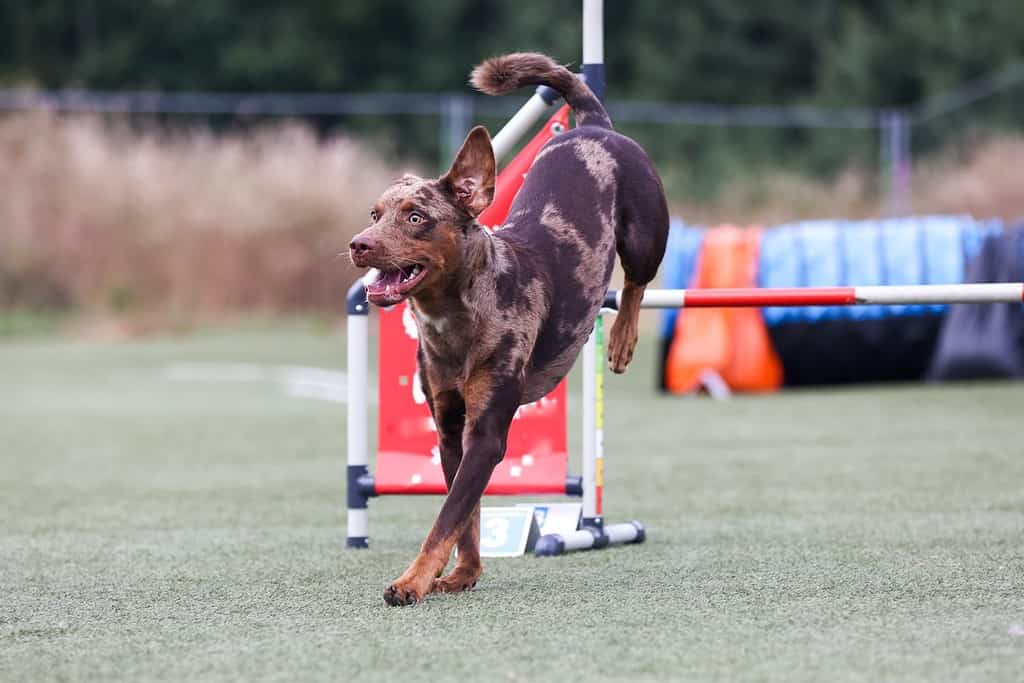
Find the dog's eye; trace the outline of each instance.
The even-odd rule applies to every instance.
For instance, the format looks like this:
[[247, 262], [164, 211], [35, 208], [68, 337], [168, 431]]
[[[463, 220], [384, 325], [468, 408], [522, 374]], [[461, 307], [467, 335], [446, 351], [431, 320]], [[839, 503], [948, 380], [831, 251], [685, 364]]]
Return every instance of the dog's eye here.
[[371, 209], [370, 214], [371, 221], [375, 222], [377, 221], [379, 217], [378, 213], [375, 209]]
[[419, 213], [414, 212], [409, 215], [408, 219], [411, 224], [417, 225], [425, 222], [425, 218]]

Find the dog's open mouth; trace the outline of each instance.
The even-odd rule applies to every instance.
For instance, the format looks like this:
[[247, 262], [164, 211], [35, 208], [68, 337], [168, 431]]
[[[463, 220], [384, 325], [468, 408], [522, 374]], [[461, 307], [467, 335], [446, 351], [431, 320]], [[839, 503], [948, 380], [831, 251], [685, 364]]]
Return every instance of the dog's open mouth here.
[[419, 264], [415, 264], [396, 269], [380, 269], [377, 278], [371, 283], [366, 286], [367, 298], [369, 302], [379, 306], [389, 306], [397, 304], [407, 297], [415, 287], [427, 275], [427, 268]]

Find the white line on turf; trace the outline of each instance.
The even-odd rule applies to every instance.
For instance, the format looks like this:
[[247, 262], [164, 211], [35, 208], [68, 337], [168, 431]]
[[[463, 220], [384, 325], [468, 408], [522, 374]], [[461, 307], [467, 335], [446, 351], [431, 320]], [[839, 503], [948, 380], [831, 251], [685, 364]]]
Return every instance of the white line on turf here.
[[284, 365], [274, 366], [249, 363], [208, 363], [182, 362], [166, 366], [161, 373], [164, 379], [177, 382], [208, 383], [271, 383], [280, 385], [287, 395], [296, 397], [309, 398], [333, 402], [347, 402], [347, 377], [344, 372], [317, 367]]

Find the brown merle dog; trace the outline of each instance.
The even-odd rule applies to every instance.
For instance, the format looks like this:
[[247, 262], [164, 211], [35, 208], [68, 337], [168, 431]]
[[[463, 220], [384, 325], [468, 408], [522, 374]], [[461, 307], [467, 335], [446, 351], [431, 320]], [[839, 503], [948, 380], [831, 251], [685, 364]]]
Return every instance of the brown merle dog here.
[[[381, 274], [366, 288], [369, 302], [387, 307], [408, 298], [419, 332], [418, 367], [423, 388], [439, 434], [441, 462], [449, 493], [413, 564], [383, 592], [387, 605], [415, 604], [432, 592], [460, 592], [474, 587], [482, 572], [479, 550], [480, 499], [495, 466], [503, 459], [508, 431], [517, 407], [548, 394], [569, 370], [592, 329], [611, 278], [616, 251], [626, 274], [620, 309], [609, 335], [608, 362], [613, 371], [622, 373], [631, 360], [637, 340], [639, 304], [663, 257], [669, 222], [662, 184], [647, 156], [635, 142], [615, 132], [601, 103], [577, 76], [541, 54], [512, 54], [485, 61], [472, 72], [471, 83], [486, 94], [503, 94], [525, 85], [547, 84], [561, 94], [573, 110], [579, 127], [552, 140], [540, 151], [501, 229], [491, 234], [475, 221], [494, 198], [495, 162], [487, 130], [478, 126], [469, 133], [450, 170], [437, 180], [407, 175], [383, 192], [371, 211], [372, 224], [350, 242], [351, 259], [357, 266], [378, 268]], [[456, 544], [459, 558], [450, 574], [440, 577]]]

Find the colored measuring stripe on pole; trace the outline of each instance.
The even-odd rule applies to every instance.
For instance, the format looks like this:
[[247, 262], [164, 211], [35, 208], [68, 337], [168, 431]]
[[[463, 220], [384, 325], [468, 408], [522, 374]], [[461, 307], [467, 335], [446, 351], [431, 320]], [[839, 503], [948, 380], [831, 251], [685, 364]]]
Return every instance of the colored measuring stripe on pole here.
[[[968, 284], [803, 288], [747, 288], [646, 290], [641, 306], [645, 308], [699, 308], [776, 306], [787, 307], [814, 306], [950, 304], [967, 303], [1024, 303], [1024, 283], [972, 283]], [[610, 292], [605, 302], [606, 307], [617, 309], [621, 299], [621, 292]]]
[[603, 395], [604, 363], [605, 357], [603, 335], [603, 321], [602, 316], [598, 314], [595, 324], [594, 334], [595, 338], [595, 444], [594, 452], [595, 462], [595, 514], [600, 517], [603, 513], [603, 471], [604, 449], [603, 426]]

